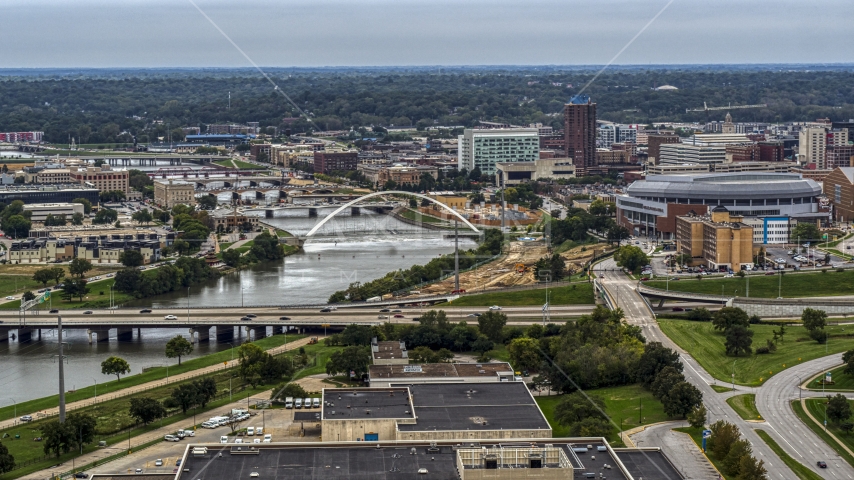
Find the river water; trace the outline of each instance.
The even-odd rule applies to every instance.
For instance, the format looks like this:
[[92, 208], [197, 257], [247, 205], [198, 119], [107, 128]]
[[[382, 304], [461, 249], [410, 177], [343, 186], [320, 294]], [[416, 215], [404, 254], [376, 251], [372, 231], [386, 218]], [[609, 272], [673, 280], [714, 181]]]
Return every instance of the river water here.
[[[425, 263], [439, 255], [453, 252], [453, 240], [446, 240], [437, 232], [406, 224], [387, 215], [382, 215], [362, 209], [362, 215], [352, 216], [344, 212], [330, 220], [304, 247], [304, 251], [287, 257], [283, 261], [256, 266], [236, 274], [227, 275], [190, 289], [189, 306], [224, 306], [317, 303], [326, 302], [330, 295], [356, 281], [365, 282], [378, 278], [391, 271]], [[67, 390], [113, 379], [100, 373], [100, 361], [111, 355], [118, 355], [129, 361], [133, 373], [140, 373], [141, 368], [178, 363], [164, 356], [164, 342], [178, 334], [188, 335], [186, 329], [143, 329], [140, 337], [134, 336], [133, 340], [120, 342], [113, 337], [107, 342], [89, 345], [85, 330], [67, 330], [65, 341], [69, 343], [66, 376]], [[25, 344], [0, 342], [0, 356], [3, 366], [0, 370], [0, 383], [6, 392], [0, 394], [0, 406], [57, 393], [57, 367], [53, 356], [58, 352], [55, 331], [43, 331], [41, 340]], [[305, 210], [276, 211], [276, 217], [264, 221], [297, 235], [303, 235], [333, 209], [320, 209], [318, 218], [307, 218]], [[136, 306], [173, 307], [186, 307], [188, 299], [187, 291], [135, 301]], [[211, 342], [199, 344], [189, 358], [231, 348]], [[473, 242], [460, 240], [460, 248], [472, 248]]]

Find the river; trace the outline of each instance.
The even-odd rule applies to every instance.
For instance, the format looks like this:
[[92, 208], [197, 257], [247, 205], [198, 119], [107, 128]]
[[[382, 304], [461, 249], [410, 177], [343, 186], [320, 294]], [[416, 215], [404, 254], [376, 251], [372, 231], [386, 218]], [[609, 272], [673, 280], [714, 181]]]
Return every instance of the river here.
[[[189, 305], [222, 306], [315, 303], [325, 302], [333, 292], [345, 288], [353, 281], [366, 282], [380, 277], [391, 271], [425, 263], [439, 255], [453, 252], [453, 240], [446, 240], [437, 232], [406, 224], [387, 215], [382, 215], [362, 209], [362, 215], [352, 217], [344, 213], [330, 220], [318, 233], [319, 237], [308, 241], [302, 252], [287, 257], [281, 262], [263, 264], [190, 288]], [[113, 379], [100, 373], [100, 361], [111, 355], [118, 355], [129, 361], [133, 373], [140, 373], [141, 368], [178, 363], [164, 356], [164, 342], [178, 334], [187, 334], [186, 329], [143, 329], [141, 337], [134, 336], [132, 341], [120, 342], [113, 337], [107, 342], [89, 345], [85, 330], [70, 330], [66, 332], [67, 351], [66, 385], [69, 390]], [[13, 342], [0, 342], [0, 356], [3, 360], [0, 382], [7, 392], [0, 395], [0, 406], [57, 393], [56, 363], [53, 356], [58, 352], [55, 331], [43, 331], [42, 340], [24, 344]], [[321, 209], [317, 218], [307, 218], [305, 210], [277, 211], [276, 217], [264, 221], [298, 235], [303, 235], [333, 209]], [[184, 291], [136, 301], [135, 305], [156, 307], [187, 306], [188, 294]], [[231, 348], [211, 342], [199, 344], [189, 358]], [[460, 248], [471, 248], [474, 244], [469, 240], [461, 240]]]

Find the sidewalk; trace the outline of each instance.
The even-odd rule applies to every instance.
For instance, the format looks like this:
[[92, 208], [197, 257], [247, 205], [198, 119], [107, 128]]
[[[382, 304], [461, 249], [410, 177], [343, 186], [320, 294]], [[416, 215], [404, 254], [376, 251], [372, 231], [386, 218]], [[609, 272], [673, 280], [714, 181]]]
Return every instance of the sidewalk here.
[[[150, 432], [131, 438], [129, 443], [121, 443], [91, 452], [75, 458], [73, 464], [82, 466], [131, 449], [132, 455], [135, 447], [158, 439], [162, 439], [165, 435], [188, 427], [193, 419], [185, 419], [159, 428]], [[64, 462], [61, 466], [41, 470], [19, 478], [25, 480], [44, 480], [49, 479], [55, 474], [72, 471], [72, 462]], [[216, 409], [220, 410], [228, 410], [246, 405], [246, 400], [243, 399]], [[271, 390], [254, 395], [256, 397], [269, 397]]]
[[[202, 375], [237, 366], [239, 361], [235, 359], [221, 364], [217, 364], [176, 375], [171, 376], [167, 379], [156, 380], [124, 389], [94, 398], [82, 400], [66, 404], [66, 412], [123, 397], [138, 393], [155, 388], [184, 381]], [[299, 340], [292, 342], [267, 350], [272, 356], [307, 345], [312, 337], [306, 337]], [[58, 415], [58, 404], [57, 407], [38, 411], [31, 414], [36, 419]], [[18, 417], [0, 422], [0, 429], [8, 428], [20, 423]]]

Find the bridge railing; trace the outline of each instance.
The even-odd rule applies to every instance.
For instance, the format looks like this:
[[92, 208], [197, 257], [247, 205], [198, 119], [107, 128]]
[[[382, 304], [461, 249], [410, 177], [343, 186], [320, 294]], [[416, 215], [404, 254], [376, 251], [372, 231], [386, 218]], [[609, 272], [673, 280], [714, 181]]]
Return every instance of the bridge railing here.
[[647, 286], [642, 283], [638, 283], [637, 290], [640, 294], [662, 297], [682, 299], [711, 300], [724, 303], [730, 300], [733, 297], [719, 295], [688, 292], [682, 291], [668, 290]]

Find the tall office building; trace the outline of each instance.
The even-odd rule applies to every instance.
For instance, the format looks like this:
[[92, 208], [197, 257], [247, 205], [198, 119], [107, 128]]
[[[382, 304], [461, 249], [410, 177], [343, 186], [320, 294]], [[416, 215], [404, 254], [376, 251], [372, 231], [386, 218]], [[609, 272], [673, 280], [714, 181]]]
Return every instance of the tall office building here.
[[808, 127], [802, 129], [799, 133], [799, 155], [798, 160], [803, 164], [815, 164], [817, 169], [827, 169], [826, 161], [827, 129], [824, 127]]
[[458, 168], [470, 171], [476, 167], [484, 174], [492, 176], [496, 173], [495, 163], [511, 162], [530, 162], [539, 159], [539, 138], [537, 128], [497, 128], [493, 129], [465, 129], [464, 134], [458, 136]]
[[597, 137], [596, 110], [596, 104], [591, 102], [588, 95], [575, 95], [564, 108], [566, 154], [573, 159], [577, 176], [583, 176], [587, 174], [587, 169], [596, 165], [596, 141]]

